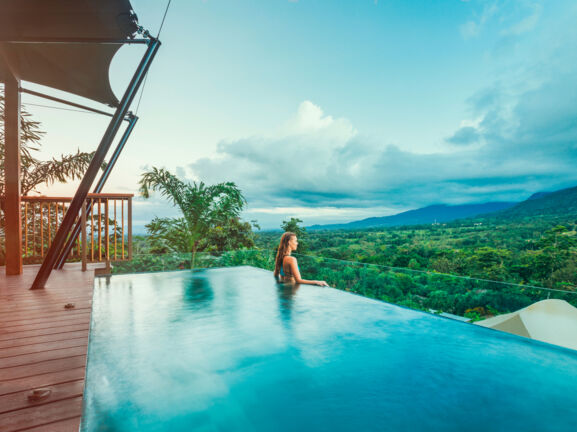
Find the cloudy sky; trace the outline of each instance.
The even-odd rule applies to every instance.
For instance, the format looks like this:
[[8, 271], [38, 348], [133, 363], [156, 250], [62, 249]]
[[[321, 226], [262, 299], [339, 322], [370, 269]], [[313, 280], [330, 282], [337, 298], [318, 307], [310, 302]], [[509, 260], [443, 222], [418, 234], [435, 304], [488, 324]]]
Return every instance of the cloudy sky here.
[[[192, 181], [235, 181], [250, 202], [244, 219], [257, 219], [264, 228], [278, 228], [283, 218], [300, 217], [307, 224], [340, 222], [391, 214], [436, 203], [453, 204], [525, 199], [534, 192], [577, 186], [577, 4], [571, 1], [391, 0], [322, 1], [318, 0], [173, 0], [161, 36], [163, 44], [148, 77], [138, 114], [141, 119], [107, 187], [108, 192], [137, 192], [138, 177], [147, 166], [165, 167]], [[95, 115], [28, 105], [47, 132], [43, 147], [47, 155], [96, 148], [107, 121]], [[115, 91], [120, 95], [142, 52], [137, 46], [120, 50], [110, 72]], [[158, 0], [131, 0], [142, 25], [157, 33], [166, 2]], [[135, 223], [143, 226], [154, 214], [161, 216], [176, 214], [162, 199], [136, 202]], [[72, 185], [50, 187], [50, 194], [72, 194]], [[25, 95], [24, 103], [52, 105]]]

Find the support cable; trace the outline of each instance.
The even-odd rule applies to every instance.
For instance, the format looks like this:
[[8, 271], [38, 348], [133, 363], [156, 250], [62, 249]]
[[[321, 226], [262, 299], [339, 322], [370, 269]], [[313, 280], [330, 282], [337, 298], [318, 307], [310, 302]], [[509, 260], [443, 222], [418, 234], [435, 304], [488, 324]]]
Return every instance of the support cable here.
[[78, 112], [88, 114], [98, 114], [93, 112], [85, 110], [59, 107], [52, 106], [39, 104], [31, 103], [25, 103], [26, 106], [32, 106], [45, 108], [59, 110], [69, 111], [74, 112]]
[[[137, 105], [135, 112], [135, 115], [138, 115], [140, 105], [146, 85], [148, 76], [148, 71], [144, 79], [144, 80], [140, 93]], [[157, 34], [156, 39], [159, 39], [165, 20], [172, 1], [173, 0], [169, 0], [165, 9], [163, 17]]]
[[165, 20], [166, 17], [171, 4], [171, 0], [169, 0], [163, 16], [159, 30], [156, 38], [158, 39], [162, 30]]

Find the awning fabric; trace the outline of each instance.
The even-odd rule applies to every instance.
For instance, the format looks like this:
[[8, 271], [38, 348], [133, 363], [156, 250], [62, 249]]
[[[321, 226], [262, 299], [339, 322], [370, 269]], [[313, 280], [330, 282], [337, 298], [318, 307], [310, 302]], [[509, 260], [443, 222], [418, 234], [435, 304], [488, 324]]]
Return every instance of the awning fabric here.
[[0, 0], [0, 79], [10, 73], [20, 80], [36, 83], [71, 93], [115, 107], [119, 103], [111, 88], [109, 80], [109, 68], [113, 57], [123, 43], [99, 43], [95, 42], [75, 43], [62, 43], [46, 42], [54, 39], [63, 40], [125, 40], [133, 37], [137, 29], [136, 17], [128, 0]]
[[564, 300], [550, 299], [540, 301], [518, 311], [501, 315], [481, 321], [476, 322], [475, 324], [554, 344], [577, 350], [577, 309]]

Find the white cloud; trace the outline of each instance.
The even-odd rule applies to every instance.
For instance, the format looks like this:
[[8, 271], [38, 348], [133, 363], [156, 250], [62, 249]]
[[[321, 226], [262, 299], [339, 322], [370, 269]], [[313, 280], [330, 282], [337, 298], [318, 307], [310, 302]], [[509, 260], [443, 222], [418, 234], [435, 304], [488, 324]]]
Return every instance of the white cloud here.
[[209, 178], [220, 181], [232, 178], [252, 190], [268, 195], [283, 182], [290, 182], [291, 189], [323, 193], [349, 168], [341, 162], [344, 156], [350, 159], [361, 159], [363, 154], [349, 155], [349, 146], [357, 133], [347, 119], [337, 119], [324, 115], [321, 108], [306, 100], [299, 107], [295, 116], [286, 123], [277, 133], [270, 136], [252, 137], [232, 142], [223, 142], [219, 144], [217, 157], [209, 159], [202, 159], [191, 165], [193, 173], [200, 178]]
[[488, 21], [496, 15], [499, 10], [497, 2], [493, 2], [490, 4], [486, 4], [484, 5], [481, 13], [473, 19], [468, 21], [462, 25], [461, 25], [460, 29], [462, 36], [466, 39], [477, 37], [481, 32], [484, 27]]
[[302, 135], [314, 133], [320, 133], [326, 136], [333, 137], [337, 139], [341, 138], [345, 140], [354, 136], [357, 132], [352, 126], [348, 120], [344, 119], [334, 119], [329, 115], [325, 115], [320, 107], [309, 101], [304, 101], [299, 106], [296, 114], [286, 125], [284, 131], [284, 135], [288, 136], [293, 135]]
[[541, 16], [542, 12], [542, 6], [539, 4], [535, 4], [531, 6], [532, 10], [529, 15], [523, 18], [519, 21], [513, 24], [509, 27], [500, 32], [504, 35], [520, 35], [528, 32], [533, 30], [537, 25]]
[[465, 39], [469, 39], [475, 37], [479, 34], [480, 30], [480, 25], [477, 23], [473, 21], [468, 21], [460, 26], [460, 30], [462, 35]]
[[[552, 190], [577, 185], [577, 104], [577, 71], [574, 50], [569, 49], [577, 40], [575, 29], [558, 34], [557, 22], [540, 20], [540, 8], [527, 10], [527, 4], [520, 5], [513, 13], [493, 2], [484, 5], [470, 25], [469, 35], [478, 34], [487, 25], [499, 27], [498, 38], [507, 29], [512, 33], [504, 38], [520, 39], [519, 34], [529, 32], [533, 24], [539, 30], [523, 36], [532, 55], [497, 75], [492, 84], [479, 91], [467, 101], [471, 111], [447, 136], [449, 143], [436, 153], [422, 154], [402, 150], [388, 141], [386, 137], [368, 138], [347, 119], [331, 115], [309, 100], [302, 102], [293, 116], [272, 133], [221, 142], [214, 157], [198, 160], [186, 167], [186, 171], [209, 183], [228, 180], [235, 181], [248, 197], [250, 215], [273, 226], [283, 218], [295, 216], [305, 218], [305, 223], [326, 223], [380, 216], [436, 203], [454, 204], [501, 200], [520, 200], [539, 190]], [[533, 50], [535, 40], [541, 41], [547, 49]], [[564, 20], [574, 22], [575, 13]]]
[[[456, 203], [521, 199], [538, 190], [568, 186], [577, 181], [577, 175], [573, 168], [577, 154], [573, 151], [577, 138], [577, 112], [571, 103], [577, 84], [575, 76], [565, 76], [543, 85], [536, 90], [524, 91], [504, 104], [501, 86], [488, 89], [483, 97], [470, 99], [477, 117], [462, 124], [471, 126], [457, 127], [452, 139], [455, 145], [452, 152], [419, 154], [403, 151], [395, 146], [373, 141], [361, 135], [347, 119], [331, 117], [310, 101], [303, 102], [289, 121], [274, 135], [252, 137], [220, 143], [216, 157], [201, 159], [187, 167], [196, 177], [208, 182], [235, 181], [248, 197], [250, 216], [259, 219], [300, 216], [310, 218], [309, 224], [320, 219], [338, 221], [359, 213], [359, 209], [377, 208], [381, 211], [412, 208], [441, 202]], [[560, 112], [550, 112], [554, 101]], [[555, 135], [562, 128], [563, 135]]]

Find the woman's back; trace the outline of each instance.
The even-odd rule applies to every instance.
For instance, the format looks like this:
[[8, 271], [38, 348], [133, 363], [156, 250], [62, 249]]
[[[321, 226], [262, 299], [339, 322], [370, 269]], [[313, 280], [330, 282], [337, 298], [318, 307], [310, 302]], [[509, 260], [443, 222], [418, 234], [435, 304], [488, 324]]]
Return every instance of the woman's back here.
[[298, 264], [296, 264], [296, 258], [293, 257], [289, 255], [287, 255], [283, 257], [282, 263], [280, 267], [280, 275], [282, 280], [285, 281], [293, 281], [294, 277], [291, 266], [292, 261], [293, 259], [295, 263], [298, 267]]

